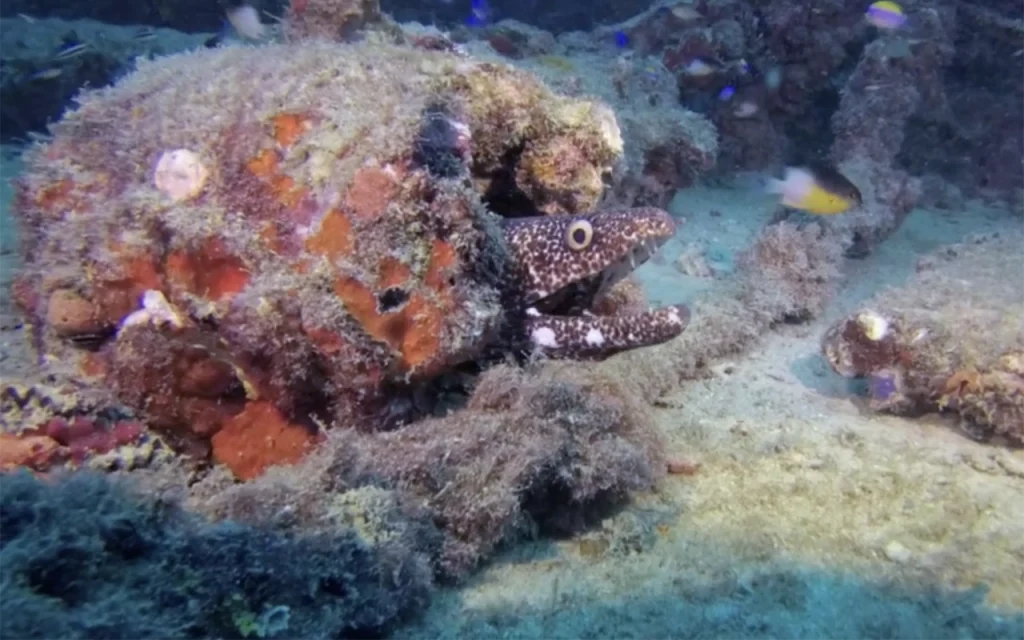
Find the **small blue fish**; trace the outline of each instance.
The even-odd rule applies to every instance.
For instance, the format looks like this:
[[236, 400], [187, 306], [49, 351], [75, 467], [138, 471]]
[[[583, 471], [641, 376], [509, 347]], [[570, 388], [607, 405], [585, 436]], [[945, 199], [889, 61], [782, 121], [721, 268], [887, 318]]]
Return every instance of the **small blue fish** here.
[[727, 85], [720, 91], [718, 95], [718, 99], [722, 101], [727, 101], [731, 99], [735, 93], [735, 88], [731, 85]]
[[625, 48], [629, 46], [629, 38], [624, 32], [620, 30], [615, 32], [615, 43], [616, 47], [621, 48]]

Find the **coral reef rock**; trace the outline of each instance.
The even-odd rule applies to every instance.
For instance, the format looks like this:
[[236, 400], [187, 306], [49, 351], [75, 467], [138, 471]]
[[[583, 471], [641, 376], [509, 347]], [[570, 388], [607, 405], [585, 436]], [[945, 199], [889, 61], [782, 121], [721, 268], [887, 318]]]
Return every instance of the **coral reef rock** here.
[[535, 367], [496, 366], [483, 373], [466, 408], [442, 418], [423, 420], [391, 433], [332, 432], [324, 446], [297, 466], [276, 468], [252, 482], [224, 486], [215, 478], [194, 486], [192, 507], [215, 518], [280, 529], [331, 534], [341, 525], [354, 526], [363, 538], [377, 545], [390, 539], [403, 548], [413, 547], [429, 555], [439, 577], [461, 579], [503, 544], [538, 531], [565, 534], [593, 524], [632, 493], [651, 489], [666, 473], [663, 441], [636, 385], [604, 369], [606, 363], [547, 362]]
[[851, 256], [864, 255], [898, 228], [920, 198], [919, 180], [911, 177], [897, 166], [896, 159], [903, 143], [908, 120], [917, 112], [946, 106], [941, 74], [955, 53], [948, 34], [952, 26], [944, 23], [938, 11], [927, 11], [919, 17], [920, 39], [898, 36], [877, 39], [866, 46], [843, 91], [839, 107], [831, 119], [836, 140], [832, 149], [832, 159], [861, 190], [865, 203], [849, 214], [839, 217], [833, 223], [847, 235]]
[[367, 545], [351, 527], [325, 535], [286, 535], [236, 523], [211, 524], [166, 499], [143, 496], [105, 475], [77, 473], [42, 480], [23, 472], [3, 475], [0, 496], [0, 524], [5, 532], [0, 547], [0, 580], [4, 585], [4, 597], [0, 601], [0, 635], [13, 638], [168, 637], [268, 638], [275, 637], [330, 638], [383, 637], [399, 622], [422, 609], [428, 601], [433, 577], [425, 560], [410, 549], [392, 544]]
[[89, 387], [81, 381], [50, 374], [32, 379], [21, 377], [0, 377], [0, 471], [25, 468], [40, 472], [47, 472], [60, 467], [90, 468], [107, 470], [140, 468], [168, 458], [171, 453], [158, 437], [146, 432], [143, 423], [122, 407], [104, 390]]
[[[764, 226], [746, 249], [736, 256], [736, 270], [717, 276], [714, 287], [701, 293], [692, 300], [692, 324], [678, 337], [657, 350], [627, 353], [617, 360], [627, 367], [629, 377], [644, 381], [645, 397], [652, 402], [660, 402], [681, 381], [705, 377], [716, 361], [735, 357], [755, 344], [777, 324], [806, 322], [822, 313], [835, 293], [842, 278], [843, 247], [838, 237], [820, 224], [812, 223], [804, 226], [781, 220]], [[666, 371], [674, 372], [675, 376], [665, 376]]]
[[[716, 129], [707, 118], [680, 105], [675, 77], [656, 59], [615, 48], [611, 34], [600, 31], [590, 34], [575, 32], [557, 38], [551, 33], [511, 20], [503, 20], [482, 31], [482, 39], [467, 39], [463, 47], [474, 56], [484, 60], [507, 61], [540, 77], [546, 84], [567, 95], [592, 96], [613, 108], [624, 141], [623, 152], [609, 178], [605, 199], [616, 206], [666, 206], [677, 189], [688, 187], [715, 165], [719, 149]], [[540, 157], [552, 178], [562, 180], [576, 172], [575, 151], [567, 147], [557, 151], [560, 161], [554, 165], [547, 153]]]
[[743, 292], [741, 298], [749, 309], [770, 310], [771, 321], [805, 321], [820, 314], [834, 294], [841, 277], [840, 267], [842, 256], [835, 235], [816, 223], [803, 227], [783, 221], [765, 226], [751, 245], [738, 256]]
[[1019, 248], [1023, 239], [1016, 231], [1007, 238], [979, 238], [976, 242], [954, 245], [921, 260], [915, 279], [903, 287], [880, 294], [868, 307], [834, 325], [824, 337], [822, 351], [834, 370], [846, 377], [867, 379], [869, 406], [877, 410], [908, 415], [940, 410], [956, 412], [962, 419], [963, 429], [980, 440], [997, 438], [1018, 446], [1024, 444], [1024, 296], [1020, 287]]
[[[601, 103], [555, 95], [529, 73], [444, 53], [371, 43], [310, 43], [201, 50], [145, 63], [114, 87], [82, 94], [79, 107], [53, 126], [53, 139], [30, 150], [14, 207], [22, 223], [24, 268], [17, 278], [13, 296], [30, 320], [43, 353], [113, 387], [122, 402], [146, 415], [174, 447], [212, 456], [247, 478], [274, 462], [294, 462], [321, 438], [311, 420], [377, 429], [400, 392], [496, 349], [594, 357], [666, 340], [682, 332], [689, 314], [681, 306], [609, 317], [582, 314], [674, 232], [677, 224], [663, 210], [643, 209], [588, 214], [602, 196], [602, 180], [622, 153], [622, 139], [612, 111]], [[499, 218], [506, 214], [569, 213], [576, 215]]]

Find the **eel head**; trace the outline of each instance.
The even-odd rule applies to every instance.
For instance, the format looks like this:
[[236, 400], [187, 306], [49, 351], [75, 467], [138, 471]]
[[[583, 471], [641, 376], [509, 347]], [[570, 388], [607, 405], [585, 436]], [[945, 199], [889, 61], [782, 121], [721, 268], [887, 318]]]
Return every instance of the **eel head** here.
[[600, 316], [589, 313], [593, 304], [613, 286], [650, 258], [657, 249], [675, 234], [677, 223], [669, 214], [657, 208], [635, 208], [569, 216], [543, 216], [502, 220], [502, 229], [511, 259], [508, 287], [509, 299], [506, 307], [524, 350], [541, 352], [552, 357], [581, 358], [600, 358], [622, 351], [662, 343], [680, 334], [689, 322], [689, 310], [681, 304], [642, 312]]

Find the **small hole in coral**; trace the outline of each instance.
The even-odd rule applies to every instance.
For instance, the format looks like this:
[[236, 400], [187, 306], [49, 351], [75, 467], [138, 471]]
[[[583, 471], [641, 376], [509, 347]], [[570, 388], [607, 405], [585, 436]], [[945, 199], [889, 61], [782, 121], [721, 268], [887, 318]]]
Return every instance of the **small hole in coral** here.
[[384, 291], [378, 298], [378, 311], [381, 313], [387, 313], [393, 311], [404, 304], [408, 300], [409, 296], [407, 292], [400, 288], [393, 287]]
[[523, 217], [529, 217], [540, 215], [535, 204], [529, 197], [517, 184], [516, 179], [518, 164], [526, 145], [521, 144], [506, 151], [502, 156], [500, 163], [500, 167], [489, 172], [484, 177], [490, 182], [483, 198], [488, 209], [500, 216], [508, 218]]
[[344, 597], [349, 592], [344, 580], [332, 575], [320, 577], [319, 584], [320, 591], [328, 595], [339, 597]]

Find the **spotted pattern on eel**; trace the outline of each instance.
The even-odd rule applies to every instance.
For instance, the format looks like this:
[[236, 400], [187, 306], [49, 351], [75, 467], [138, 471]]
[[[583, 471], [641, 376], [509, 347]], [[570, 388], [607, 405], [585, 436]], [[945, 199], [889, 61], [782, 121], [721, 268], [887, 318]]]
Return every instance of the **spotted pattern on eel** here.
[[676, 232], [677, 223], [667, 212], [656, 208], [634, 208], [570, 216], [549, 216], [504, 219], [501, 224], [511, 260], [505, 308], [509, 311], [510, 340], [525, 352], [538, 352], [560, 358], [603, 358], [618, 352], [662, 343], [680, 334], [687, 326], [691, 314], [683, 304], [637, 313], [597, 316], [588, 312], [596, 300], [645, 261]]

